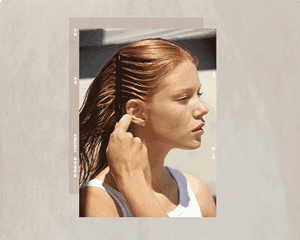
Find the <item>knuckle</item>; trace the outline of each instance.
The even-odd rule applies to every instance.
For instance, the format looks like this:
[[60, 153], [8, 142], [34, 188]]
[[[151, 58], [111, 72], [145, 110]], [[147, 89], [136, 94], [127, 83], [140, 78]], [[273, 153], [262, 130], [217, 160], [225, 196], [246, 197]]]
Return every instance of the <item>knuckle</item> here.
[[134, 139], [136, 143], [141, 143], [141, 139], [139, 137], [135, 137]]
[[127, 132], [125, 133], [126, 137], [131, 138], [133, 138], [133, 134], [129, 132]]
[[116, 132], [114, 130], [110, 135], [110, 139], [113, 138], [117, 137], [116, 136]]

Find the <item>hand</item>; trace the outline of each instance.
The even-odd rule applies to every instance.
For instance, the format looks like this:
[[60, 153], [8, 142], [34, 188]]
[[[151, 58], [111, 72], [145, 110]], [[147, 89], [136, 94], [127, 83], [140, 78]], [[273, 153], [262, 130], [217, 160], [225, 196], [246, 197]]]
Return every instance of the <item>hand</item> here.
[[112, 174], [118, 186], [118, 180], [122, 179], [142, 176], [144, 177], [149, 174], [149, 169], [148, 154], [147, 149], [144, 143], [142, 143], [141, 139], [137, 137], [133, 137], [132, 133], [127, 132], [131, 122], [131, 115], [125, 114], [115, 126], [115, 128], [110, 137], [107, 149], [106, 151], [107, 159], [111, 174]]
[[131, 211], [133, 216], [140, 217], [168, 217], [168, 215], [156, 197], [152, 188], [150, 187], [151, 183], [151, 177], [148, 156], [147, 147], [138, 137], [134, 137], [131, 133], [127, 131], [132, 120], [130, 115], [125, 114], [116, 125], [114, 130], [111, 134], [106, 152], [108, 162], [110, 170], [109, 170], [115, 181], [119, 191], [123, 196]]

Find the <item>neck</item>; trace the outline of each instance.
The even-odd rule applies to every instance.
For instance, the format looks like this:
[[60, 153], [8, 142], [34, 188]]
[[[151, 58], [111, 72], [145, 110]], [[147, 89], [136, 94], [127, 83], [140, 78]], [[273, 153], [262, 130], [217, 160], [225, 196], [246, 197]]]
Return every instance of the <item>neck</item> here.
[[166, 145], [158, 141], [154, 138], [151, 138], [151, 134], [143, 129], [137, 127], [133, 133], [134, 137], [139, 137], [146, 146], [148, 151], [149, 170], [148, 174], [150, 175], [149, 179], [151, 179], [149, 183], [148, 183], [152, 188], [153, 190], [157, 192], [161, 192], [162, 190], [161, 188], [164, 184], [164, 176], [165, 178], [164, 169], [164, 164], [165, 158], [169, 152], [172, 148], [172, 147]]

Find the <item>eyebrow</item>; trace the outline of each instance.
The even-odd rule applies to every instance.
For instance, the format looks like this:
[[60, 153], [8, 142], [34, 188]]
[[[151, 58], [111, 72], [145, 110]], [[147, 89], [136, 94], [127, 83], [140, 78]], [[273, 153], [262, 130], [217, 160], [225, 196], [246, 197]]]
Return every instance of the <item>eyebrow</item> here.
[[[195, 91], [195, 88], [190, 87], [188, 88], [183, 88], [173, 91], [172, 90], [172, 94], [178, 94], [186, 92], [191, 92]], [[201, 91], [200, 90], [202, 86], [203, 85], [199, 85], [197, 88], [197, 91]]]

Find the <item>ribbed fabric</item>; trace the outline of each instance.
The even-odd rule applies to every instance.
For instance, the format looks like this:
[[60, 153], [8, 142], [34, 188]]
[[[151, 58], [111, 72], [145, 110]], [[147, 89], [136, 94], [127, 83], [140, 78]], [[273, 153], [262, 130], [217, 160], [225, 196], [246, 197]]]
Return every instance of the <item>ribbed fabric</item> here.
[[[176, 181], [178, 185], [179, 191], [179, 203], [177, 207], [172, 211], [168, 213], [168, 217], [203, 217], [197, 201], [193, 192], [190, 186], [185, 177], [180, 171], [167, 167]], [[111, 187], [109, 185], [98, 179], [93, 179], [81, 187], [82, 188], [90, 186], [97, 187], [101, 188], [108, 192], [113, 199], [118, 203], [122, 211], [124, 217], [132, 217], [132, 214], [122, 194]]]

